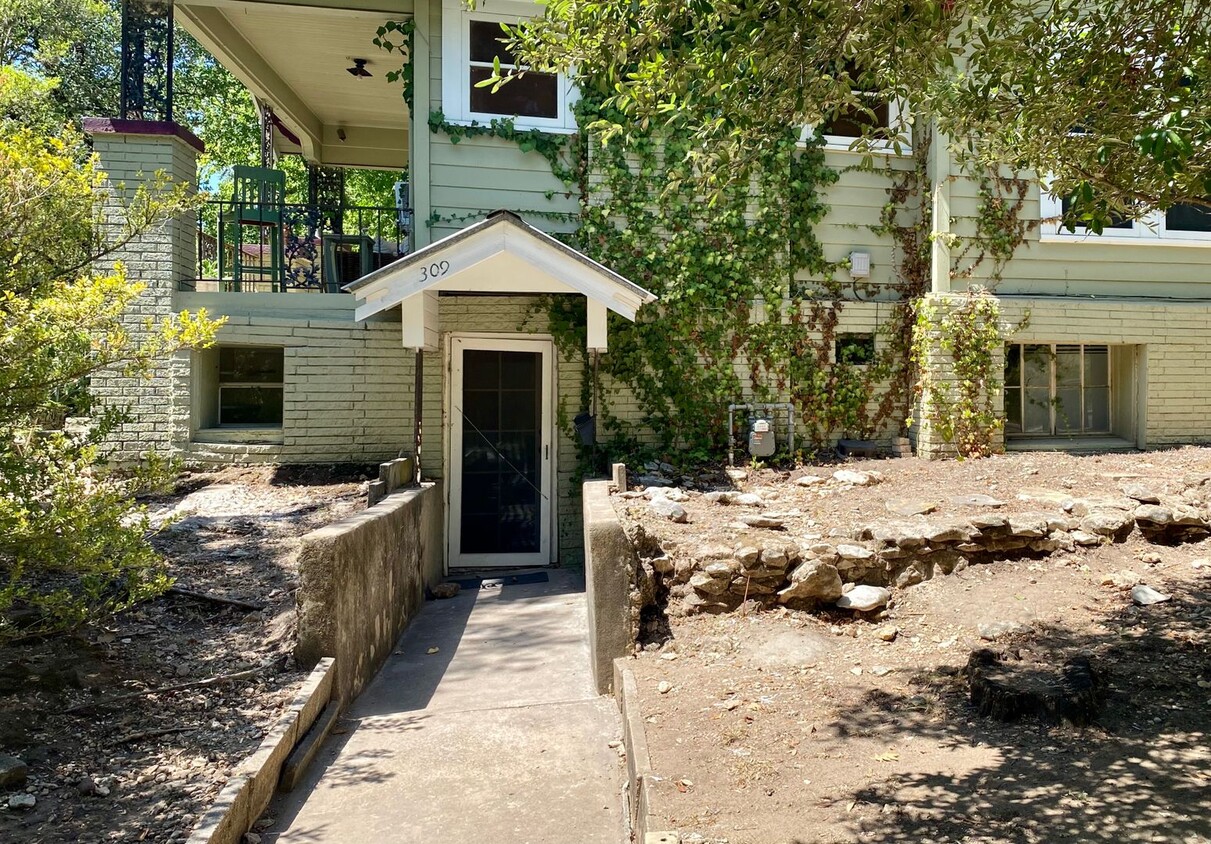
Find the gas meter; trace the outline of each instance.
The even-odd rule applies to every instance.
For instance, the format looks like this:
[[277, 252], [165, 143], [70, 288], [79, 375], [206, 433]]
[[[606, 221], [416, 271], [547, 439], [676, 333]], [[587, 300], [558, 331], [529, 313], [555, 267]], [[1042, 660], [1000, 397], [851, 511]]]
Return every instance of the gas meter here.
[[770, 419], [763, 416], [754, 416], [749, 419], [748, 451], [753, 458], [773, 456], [776, 446], [774, 431]]

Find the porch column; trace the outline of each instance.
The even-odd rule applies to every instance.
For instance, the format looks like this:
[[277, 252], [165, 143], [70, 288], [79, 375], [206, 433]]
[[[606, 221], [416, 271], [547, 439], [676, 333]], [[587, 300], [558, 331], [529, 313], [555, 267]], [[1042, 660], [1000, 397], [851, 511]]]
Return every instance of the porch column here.
[[[84, 131], [91, 137], [100, 170], [105, 174], [105, 226], [116, 235], [125, 223], [126, 203], [139, 185], [150, 182], [157, 173], [196, 188], [197, 158], [204, 145], [190, 132], [171, 120], [171, 3], [127, 0], [123, 13], [122, 117], [84, 119]], [[101, 373], [92, 379], [92, 394], [101, 406], [129, 408], [130, 421], [115, 431], [108, 445], [114, 460], [130, 463], [149, 451], [169, 456], [190, 440], [190, 353], [182, 352], [153, 366], [150, 379], [127, 377], [118, 372]], [[125, 316], [136, 342], [144, 333], [143, 323], [149, 318], [158, 319], [174, 313], [173, 295], [182, 280], [196, 278], [197, 237], [195, 213], [189, 212], [148, 231], [100, 260], [98, 271], [109, 271], [116, 260], [124, 264], [128, 277], [147, 286]]]
[[[995, 384], [980, 382], [972, 384], [962, 383], [956, 370], [952, 336], [957, 330], [972, 333], [970, 318], [956, 319], [955, 314], [972, 312], [972, 297], [964, 294], [945, 294], [929, 293], [923, 299], [920, 306], [927, 316], [925, 332], [915, 337], [921, 354], [918, 361], [920, 389], [909, 434], [918, 457], [929, 459], [959, 457], [956, 435], [962, 436], [965, 422], [960, 418], [962, 390], [974, 390], [979, 400], [990, 400], [990, 409], [997, 419], [1004, 420], [1003, 389], [999, 385], [1004, 366], [1003, 344], [992, 351], [991, 375]], [[994, 427], [982, 425], [993, 452], [1002, 451], [1004, 446], [1003, 426]], [[981, 328], [988, 325], [986, 320], [997, 318], [981, 312], [974, 312]]]

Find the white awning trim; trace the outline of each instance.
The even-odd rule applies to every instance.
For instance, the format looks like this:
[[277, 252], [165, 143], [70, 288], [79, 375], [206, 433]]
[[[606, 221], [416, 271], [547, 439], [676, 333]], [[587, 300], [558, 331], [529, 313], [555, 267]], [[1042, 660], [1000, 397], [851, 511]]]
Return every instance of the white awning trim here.
[[[571, 293], [584, 295], [590, 301], [633, 321], [639, 306], [656, 300], [656, 296], [524, 221], [512, 212], [498, 211], [481, 221], [396, 261], [344, 287], [360, 301], [355, 316], [359, 321], [398, 305], [404, 306], [405, 344], [428, 349], [437, 340], [436, 307], [424, 301], [439, 292], [502, 293]], [[605, 349], [604, 319], [594, 306], [588, 348]]]

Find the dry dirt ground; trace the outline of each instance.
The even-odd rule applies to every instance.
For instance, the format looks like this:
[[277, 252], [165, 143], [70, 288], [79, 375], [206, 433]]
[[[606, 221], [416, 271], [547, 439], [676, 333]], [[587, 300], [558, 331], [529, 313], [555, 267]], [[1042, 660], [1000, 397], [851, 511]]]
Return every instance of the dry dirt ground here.
[[[885, 618], [859, 621], [840, 609], [811, 614], [780, 610], [670, 619], [672, 639], [633, 660], [656, 774], [673, 780], [668, 818], [688, 841], [773, 844], [796, 842], [1211, 842], [1211, 541], [1167, 547], [1148, 544], [1136, 532], [1124, 543], [974, 567], [896, 592]], [[789, 476], [763, 471], [736, 486], [777, 492], [780, 511], [803, 511], [787, 533], [846, 535], [853, 526], [888, 517], [886, 500], [928, 499], [940, 502], [940, 516], [963, 514], [946, 502], [954, 495], [985, 493], [1004, 500], [1008, 510], [1039, 508], [1015, 497], [1024, 488], [1118, 495], [1123, 480], [1138, 477], [1161, 489], [1211, 471], [1211, 450], [1190, 448], [1160, 453], [1079, 457], [1053, 454], [1017, 455], [963, 463], [863, 460], [850, 468], [879, 470], [885, 480], [876, 486], [824, 492], [787, 483]], [[1087, 651], [1108, 675], [1106, 706], [1091, 727], [1050, 726], [1031, 719], [1005, 724], [977, 714], [960, 669], [981, 641], [979, 627], [1001, 621], [1026, 629], [999, 637], [994, 646], [1053, 661]], [[660, 535], [682, 540], [734, 536], [734, 510], [690, 497], [687, 526], [639, 517]], [[1173, 596], [1167, 603], [1137, 608], [1125, 587], [1135, 579]], [[799, 470], [828, 476], [836, 466]], [[634, 516], [638, 505], [618, 502]]]
[[[291, 658], [295, 632], [296, 557], [303, 534], [365, 506], [364, 470], [359, 467], [233, 469], [181, 476], [175, 494], [145, 502], [157, 522], [176, 518], [153, 539], [178, 587], [246, 602], [257, 610], [171, 593], [136, 607], [99, 628], [0, 649], [0, 753], [18, 756], [29, 764], [27, 791], [38, 800], [32, 810], [7, 809], [8, 792], [0, 789], [0, 842], [183, 842], [238, 763], [258, 745], [266, 729], [291, 699], [304, 677]], [[212, 685], [188, 685], [236, 673], [253, 675]]]

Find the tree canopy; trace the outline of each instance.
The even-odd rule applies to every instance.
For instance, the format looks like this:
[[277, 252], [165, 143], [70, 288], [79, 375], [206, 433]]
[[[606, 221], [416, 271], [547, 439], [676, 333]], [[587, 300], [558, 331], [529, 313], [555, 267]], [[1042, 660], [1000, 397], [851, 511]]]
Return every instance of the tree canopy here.
[[[151, 473], [119, 478], [99, 464], [99, 445], [124, 415], [122, 407], [93, 408], [86, 388], [90, 376], [113, 368], [138, 376], [177, 348], [210, 344], [218, 325], [203, 313], [184, 312], [134, 329], [124, 314], [145, 287], [128, 279], [121, 266], [98, 270], [109, 254], [158, 225], [190, 201], [187, 186], [160, 181], [134, 190], [124, 204], [122, 226], [104, 225], [103, 206], [111, 200], [91, 162], [79, 162], [78, 144], [19, 130], [0, 138], [0, 477], [0, 640], [71, 626], [138, 601], [168, 585], [163, 566], [147, 541], [149, 525], [143, 513], [132, 509], [131, 495]], [[88, 430], [72, 431], [63, 425], [65, 415], [92, 413]]]
[[1204, 203], [1211, 187], [1211, 7], [1200, 0], [820, 0], [725, 2], [710, 0], [551, 0], [543, 20], [510, 30], [513, 49], [531, 69], [543, 70], [575, 68], [585, 90], [616, 109], [617, 118], [600, 128], [610, 135], [672, 119], [695, 128], [699, 172], [707, 182], [729, 171], [728, 162], [761, 154], [790, 126], [814, 125], [841, 111], [871, 112], [870, 92], [905, 103], [910, 119], [894, 133], [907, 142], [913, 129], [933, 121], [952, 142], [955, 153], [978, 166], [1032, 170], [1052, 177], [1056, 192], [1077, 197], [1073, 212], [1099, 223], [1115, 212], [1139, 213], [1181, 202]]

